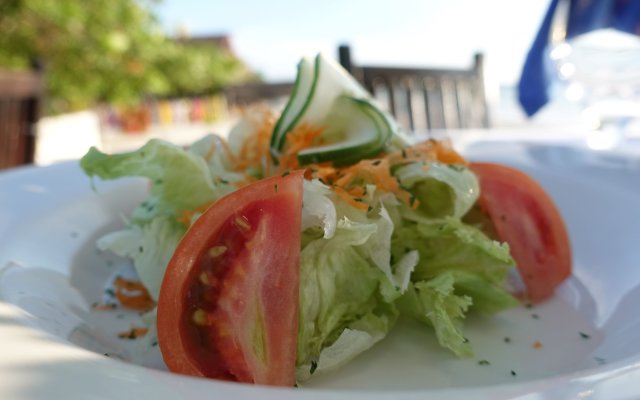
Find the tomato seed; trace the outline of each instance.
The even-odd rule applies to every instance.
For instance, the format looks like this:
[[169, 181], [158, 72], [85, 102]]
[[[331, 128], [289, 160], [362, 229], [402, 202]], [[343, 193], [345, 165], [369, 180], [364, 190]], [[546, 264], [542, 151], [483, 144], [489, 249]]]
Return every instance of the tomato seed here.
[[248, 219], [244, 216], [239, 216], [235, 218], [234, 222], [240, 229], [244, 231], [248, 231], [251, 229], [251, 225], [249, 223]]
[[195, 324], [200, 326], [204, 326], [208, 325], [208, 321], [207, 314], [203, 309], [197, 309], [193, 314], [192, 316], [192, 320]]
[[199, 281], [205, 285], [209, 285], [209, 278], [206, 272], [202, 272], [199, 276]]
[[222, 245], [218, 245], [220, 246], [215, 246], [210, 249], [209, 250], [209, 256], [212, 256], [210, 257], [215, 258], [223, 254], [227, 251], [227, 247]]

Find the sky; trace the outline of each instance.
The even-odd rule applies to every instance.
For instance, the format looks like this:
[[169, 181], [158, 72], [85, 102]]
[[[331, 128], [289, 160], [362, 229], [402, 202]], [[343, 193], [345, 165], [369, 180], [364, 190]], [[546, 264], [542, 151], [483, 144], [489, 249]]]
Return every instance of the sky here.
[[295, 79], [296, 65], [301, 57], [322, 52], [337, 58], [337, 47], [341, 44], [350, 44], [353, 64], [440, 67], [470, 67], [474, 52], [485, 52], [487, 79], [502, 85], [510, 85], [517, 82], [526, 54], [533, 40], [550, 0], [318, 0], [311, 2], [299, 0], [162, 0], [155, 10], [167, 32], [174, 35], [181, 28], [192, 36], [225, 34], [230, 37], [233, 51], [269, 82], [288, 81]]

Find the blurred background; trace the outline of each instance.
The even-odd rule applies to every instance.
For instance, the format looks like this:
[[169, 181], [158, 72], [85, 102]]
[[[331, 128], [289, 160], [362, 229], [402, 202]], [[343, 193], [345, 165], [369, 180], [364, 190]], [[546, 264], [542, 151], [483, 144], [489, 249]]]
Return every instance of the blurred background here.
[[[307, 2], [287, 0], [262, 1], [254, 0], [222, 1], [172, 0], [1, 0], [0, 5], [0, 71], [34, 71], [41, 76], [33, 161], [42, 164], [81, 157], [92, 144], [111, 152], [133, 149], [152, 137], [161, 137], [183, 145], [209, 132], [224, 133], [256, 94], [269, 93], [272, 107], [281, 107], [295, 77], [297, 64], [301, 57], [322, 52], [337, 59], [339, 45], [349, 45], [352, 63], [359, 65], [400, 66], [408, 68], [471, 68], [476, 53], [484, 55], [483, 76], [488, 112], [488, 126], [495, 128], [533, 126], [541, 128], [580, 121], [580, 107], [565, 96], [557, 96], [532, 117], [527, 117], [517, 101], [516, 87], [527, 55], [549, 6], [546, 0], [399, 0], [388, 2], [367, 0]], [[0, 72], [0, 87], [16, 80], [7, 75], [3, 85]]]

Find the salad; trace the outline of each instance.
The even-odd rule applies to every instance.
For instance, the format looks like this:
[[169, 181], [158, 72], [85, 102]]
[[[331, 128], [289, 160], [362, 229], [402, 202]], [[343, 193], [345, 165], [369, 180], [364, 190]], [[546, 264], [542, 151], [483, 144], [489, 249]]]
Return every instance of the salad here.
[[[124, 228], [100, 238], [97, 246], [131, 258], [139, 281], [135, 296], [118, 296], [123, 303], [148, 309], [146, 337], [157, 338], [164, 360], [171, 372], [258, 384], [293, 386], [319, 373], [340, 367], [385, 338], [400, 316], [415, 319], [434, 331], [439, 344], [458, 357], [470, 357], [474, 352], [464, 333], [464, 318], [470, 313], [492, 314], [526, 301], [543, 302], [570, 273], [571, 263], [568, 235], [553, 202], [530, 177], [509, 167], [486, 163], [470, 164], [445, 142], [430, 140], [414, 144], [389, 115], [380, 109], [358, 82], [333, 61], [321, 55], [300, 61], [294, 90], [282, 114], [262, 109], [249, 111], [230, 132], [226, 140], [211, 134], [185, 148], [153, 139], [136, 151], [111, 155], [92, 148], [80, 161], [86, 174], [106, 180], [138, 175], [150, 179], [149, 197], [131, 213]], [[516, 266], [526, 290], [520, 291], [506, 279]]]

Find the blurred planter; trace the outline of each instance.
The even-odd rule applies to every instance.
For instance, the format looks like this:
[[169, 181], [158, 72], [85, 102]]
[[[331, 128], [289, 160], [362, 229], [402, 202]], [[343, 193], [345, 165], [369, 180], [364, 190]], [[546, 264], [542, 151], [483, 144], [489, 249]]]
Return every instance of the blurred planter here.
[[120, 114], [120, 123], [122, 131], [126, 133], [141, 133], [147, 130], [151, 121], [150, 109], [145, 105], [139, 105], [141, 106], [129, 107], [123, 109]]

